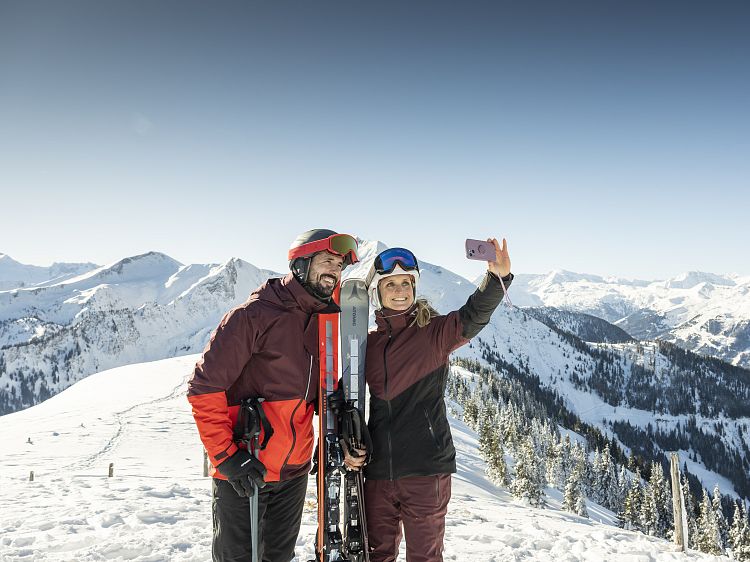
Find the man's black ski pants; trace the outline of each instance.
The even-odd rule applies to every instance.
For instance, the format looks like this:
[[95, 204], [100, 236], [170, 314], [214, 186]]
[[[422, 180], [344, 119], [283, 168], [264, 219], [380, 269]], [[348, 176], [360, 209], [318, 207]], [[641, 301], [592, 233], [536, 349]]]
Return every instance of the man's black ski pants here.
[[[307, 484], [307, 474], [289, 481], [268, 483], [259, 493], [259, 560], [263, 562], [288, 562], [295, 557], [294, 548], [298, 537], [306, 492]], [[214, 478], [212, 507], [213, 517], [213, 543], [212, 552], [214, 562], [251, 562], [251, 543], [250, 508], [248, 498], [240, 497], [228, 482]]]

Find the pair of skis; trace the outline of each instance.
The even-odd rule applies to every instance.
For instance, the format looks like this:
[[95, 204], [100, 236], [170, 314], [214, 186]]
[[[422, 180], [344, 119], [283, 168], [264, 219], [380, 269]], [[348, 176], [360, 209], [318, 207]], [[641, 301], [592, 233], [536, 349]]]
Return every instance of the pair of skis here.
[[[366, 286], [362, 280], [350, 279], [342, 282], [338, 300], [342, 313], [319, 315], [319, 348], [320, 362], [319, 409], [318, 476], [318, 532], [316, 542], [316, 562], [369, 562], [362, 471], [346, 471], [341, 439], [350, 450], [365, 448], [367, 438], [364, 424], [365, 390], [364, 370], [369, 310]], [[339, 418], [329, 407], [329, 397], [337, 388], [339, 376], [339, 356], [346, 401], [346, 405]], [[343, 534], [341, 530], [341, 491], [342, 475], [344, 483]]]

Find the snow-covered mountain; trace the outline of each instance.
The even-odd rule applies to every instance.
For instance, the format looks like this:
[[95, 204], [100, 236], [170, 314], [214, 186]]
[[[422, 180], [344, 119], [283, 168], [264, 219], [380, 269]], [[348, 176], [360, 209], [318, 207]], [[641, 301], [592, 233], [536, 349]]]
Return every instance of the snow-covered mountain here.
[[[528, 382], [530, 392], [553, 392], [580, 418], [619, 440], [625, 448], [646, 458], [665, 450], [681, 449], [691, 473], [705, 476], [707, 488], [720, 478], [723, 490], [750, 497], [750, 433], [746, 430], [750, 416], [750, 372], [686, 353], [673, 346], [631, 342], [586, 344], [581, 337], [584, 325], [601, 330], [601, 322], [563, 319], [540, 321], [520, 309], [501, 305], [480, 337], [457, 352], [459, 356], [478, 359], [511, 376], [517, 376]], [[272, 273], [235, 258], [222, 265], [183, 265], [163, 254], [153, 253], [129, 258], [50, 286], [0, 291], [0, 414], [35, 405], [90, 374], [118, 366], [200, 352], [223, 314], [243, 300]], [[475, 287], [471, 282], [439, 266], [423, 262], [419, 290], [437, 309], [445, 312], [459, 308]], [[363, 276], [375, 255], [386, 246], [379, 242], [362, 242], [360, 263], [344, 272], [346, 276]], [[529, 278], [519, 275], [511, 290], [515, 303], [532, 300]], [[566, 283], [608, 284], [608, 280], [581, 281], [581, 276], [565, 273], [565, 284], [551, 286], [571, 289]], [[605, 338], [594, 341], [618, 342]], [[637, 282], [629, 290], [639, 290]]]
[[147, 253], [98, 268], [60, 283], [47, 286], [0, 291], [0, 414], [17, 410], [42, 401], [92, 373], [118, 366], [201, 351], [210, 334], [226, 311], [244, 301], [252, 290], [275, 273], [261, 269], [241, 260], [233, 259], [224, 264], [183, 265], [163, 254]]
[[0, 253], [0, 291], [23, 287], [32, 287], [43, 286], [61, 282], [99, 267], [92, 263], [54, 263], [48, 267], [44, 267], [22, 264], [14, 260], [10, 256]]
[[622, 329], [598, 317], [584, 313], [559, 309], [552, 307], [526, 307], [523, 311], [553, 329], [559, 329], [572, 334], [587, 342], [612, 343], [622, 343], [636, 340]]
[[[42, 404], [0, 418], [0, 558], [7, 561], [50, 560], [78, 561], [111, 560], [197, 562], [211, 559], [211, 520], [210, 479], [202, 476], [202, 449], [186, 397], [186, 381], [198, 356], [194, 355], [109, 370], [89, 377]], [[562, 494], [549, 488], [547, 509], [532, 509], [513, 500], [506, 490], [497, 487], [485, 478], [485, 464], [477, 453], [477, 435], [459, 420], [450, 419], [457, 452], [458, 473], [453, 477], [452, 497], [446, 520], [444, 559], [470, 562], [551, 561], [622, 561], [626, 560], [718, 562], [727, 558], [698, 553], [680, 554], [670, 542], [613, 526], [614, 514], [588, 501], [589, 520], [561, 510]], [[303, 562], [314, 557], [314, 539], [316, 532], [316, 502], [314, 479], [310, 478], [294, 562]], [[405, 560], [404, 542], [398, 560]], [[106, 476], [112, 462], [114, 477]]]
[[750, 277], [699, 272], [689, 272], [672, 279], [651, 282], [580, 274], [559, 270], [543, 275], [517, 275], [513, 287], [513, 301], [520, 306], [544, 306], [594, 315], [613, 323], [637, 339], [659, 339], [675, 343], [684, 348], [705, 355], [717, 357], [736, 365], [750, 367]]

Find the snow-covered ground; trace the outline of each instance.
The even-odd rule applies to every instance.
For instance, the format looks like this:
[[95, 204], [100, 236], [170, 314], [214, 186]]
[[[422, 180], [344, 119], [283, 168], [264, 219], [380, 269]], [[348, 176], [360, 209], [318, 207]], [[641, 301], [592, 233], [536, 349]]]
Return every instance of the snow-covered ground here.
[[[191, 355], [156, 362], [126, 366], [92, 375], [36, 407], [0, 417], [0, 561], [63, 560], [210, 561], [211, 523], [209, 479], [202, 477], [202, 450], [185, 395], [187, 380], [197, 356]], [[613, 527], [611, 513], [589, 503], [590, 520], [560, 510], [560, 494], [551, 490], [548, 510], [531, 509], [515, 502], [506, 491], [493, 486], [484, 476], [484, 462], [478, 457], [476, 435], [459, 421], [451, 420], [458, 456], [458, 473], [454, 476], [453, 495], [447, 519], [445, 559], [472, 562], [494, 562], [524, 560], [643, 562], [677, 560], [727, 560], [697, 553], [678, 554], [670, 543]], [[295, 561], [302, 562], [312, 558], [316, 523], [314, 486], [311, 478]], [[107, 477], [109, 463], [114, 463], [114, 478]], [[33, 483], [28, 479], [32, 469], [36, 475]], [[403, 545], [400, 560], [405, 560]]]

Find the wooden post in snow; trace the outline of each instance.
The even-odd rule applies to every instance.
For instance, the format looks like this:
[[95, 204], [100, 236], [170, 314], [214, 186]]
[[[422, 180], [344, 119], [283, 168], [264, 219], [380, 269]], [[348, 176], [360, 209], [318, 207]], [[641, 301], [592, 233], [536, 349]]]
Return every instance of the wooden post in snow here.
[[208, 457], [207, 452], [204, 448], [203, 451], [203, 477], [207, 477], [209, 474], [208, 461]]
[[671, 453], [671, 474], [674, 521], [675, 527], [674, 538], [674, 542], [680, 547], [683, 552], [687, 552], [687, 545], [688, 541], [686, 523], [684, 519], [684, 513], [681, 483], [680, 482], [679, 458], [677, 453]]
[[109, 478], [113, 477], [114, 469], [114, 463], [109, 463], [108, 476]]
[[35, 481], [34, 480], [34, 470], [30, 471], [29, 480], [31, 482]]

